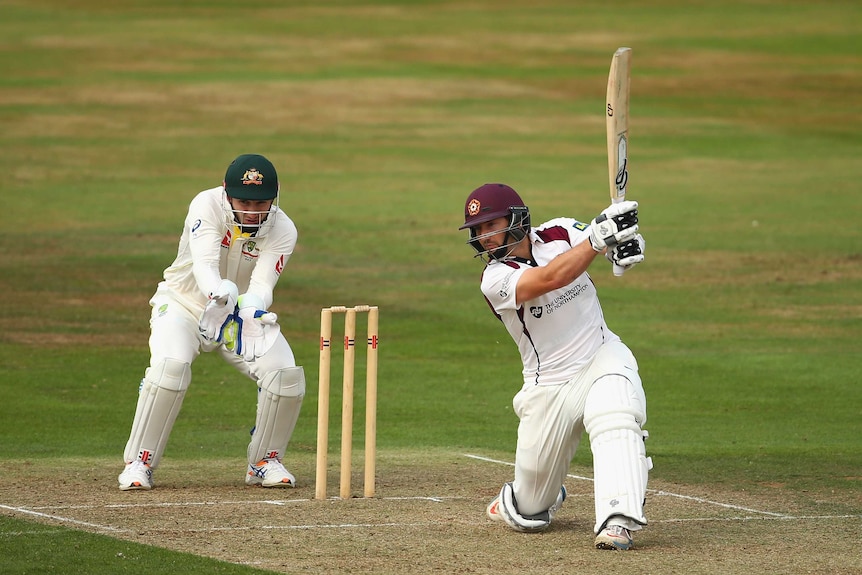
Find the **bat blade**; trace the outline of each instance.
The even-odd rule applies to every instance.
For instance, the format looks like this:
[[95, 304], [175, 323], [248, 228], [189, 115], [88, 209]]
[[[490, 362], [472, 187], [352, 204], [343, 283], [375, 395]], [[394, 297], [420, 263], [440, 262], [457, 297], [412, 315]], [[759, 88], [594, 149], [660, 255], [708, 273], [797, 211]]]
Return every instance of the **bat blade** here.
[[627, 156], [630, 80], [631, 48], [621, 47], [616, 50], [613, 56], [608, 78], [606, 104], [606, 118], [610, 198], [614, 204], [625, 200], [628, 177], [628, 167]]

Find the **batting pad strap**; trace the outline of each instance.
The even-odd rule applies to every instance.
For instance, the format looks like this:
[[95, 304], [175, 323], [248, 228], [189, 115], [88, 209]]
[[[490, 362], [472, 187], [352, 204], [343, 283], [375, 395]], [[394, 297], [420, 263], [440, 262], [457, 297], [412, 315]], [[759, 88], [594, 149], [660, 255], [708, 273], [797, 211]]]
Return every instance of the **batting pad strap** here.
[[299, 414], [305, 391], [305, 377], [303, 367], [297, 366], [269, 372], [259, 381], [258, 406], [255, 426], [248, 449], [248, 462], [253, 465], [265, 459], [276, 459], [281, 460], [294, 430]]
[[591, 437], [600, 435], [606, 432], [622, 429], [628, 429], [637, 433], [641, 433], [641, 429], [637, 421], [640, 412], [632, 409], [620, 409], [614, 412], [599, 414], [593, 414], [590, 420], [590, 424], [586, 430]]
[[191, 371], [189, 363], [171, 359], [165, 359], [148, 369], [142, 382], [135, 414], [129, 439], [125, 448], [124, 457], [127, 462], [139, 459], [155, 470], [163, 453], [171, 431], [182, 404], [185, 393], [191, 381]]
[[518, 512], [513, 489], [512, 482], [508, 482], [503, 485], [499, 498], [500, 503], [499, 508], [504, 521], [511, 527], [520, 532], [539, 532], [548, 528], [552, 519], [552, 515], [550, 511], [545, 511], [536, 515], [528, 516], [523, 516]]

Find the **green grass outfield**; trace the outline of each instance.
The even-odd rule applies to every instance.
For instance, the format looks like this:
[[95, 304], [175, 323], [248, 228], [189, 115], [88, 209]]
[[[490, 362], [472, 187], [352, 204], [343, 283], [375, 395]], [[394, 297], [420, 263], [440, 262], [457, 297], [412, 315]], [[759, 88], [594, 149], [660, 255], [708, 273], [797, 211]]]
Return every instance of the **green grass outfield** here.
[[[147, 357], [148, 298], [173, 255], [188, 202], [198, 190], [219, 185], [228, 162], [242, 152], [265, 153], [280, 170], [283, 208], [297, 222], [301, 241], [279, 284], [273, 308], [311, 383], [291, 450], [314, 450], [319, 311], [322, 306], [368, 303], [380, 306], [379, 450], [466, 448], [512, 457], [516, 424], [510, 403], [521, 379], [517, 351], [477, 291], [481, 267], [459, 228], [466, 194], [486, 181], [504, 181], [523, 193], [536, 223], [564, 214], [589, 220], [608, 204], [603, 106], [609, 59], [618, 45], [633, 47], [629, 196], [640, 202], [647, 261], [619, 279], [602, 260], [592, 266], [609, 324], [637, 354], [648, 396], [653, 477], [682, 484], [729, 486], [803, 501], [812, 488], [841, 493], [835, 514], [862, 515], [862, 366], [862, 135], [862, 6], [851, 2], [397, 2], [293, 2], [277, 9], [269, 3], [0, 0], [0, 194], [5, 222], [0, 239], [0, 473], [35, 459], [56, 460], [59, 478], [33, 477], [33, 489], [51, 489], [81, 456], [120, 460]], [[104, 572], [103, 556], [158, 556], [163, 567], [137, 561], [134, 572], [233, 573], [253, 573], [252, 569], [135, 547], [129, 543], [0, 515], [0, 572], [59, 573], [55, 543], [74, 558], [74, 572]], [[254, 410], [254, 388], [210, 355], [194, 365], [194, 378], [164, 461], [235, 456], [241, 469]], [[586, 441], [575, 464], [590, 464]], [[112, 476], [94, 489], [115, 488]]]

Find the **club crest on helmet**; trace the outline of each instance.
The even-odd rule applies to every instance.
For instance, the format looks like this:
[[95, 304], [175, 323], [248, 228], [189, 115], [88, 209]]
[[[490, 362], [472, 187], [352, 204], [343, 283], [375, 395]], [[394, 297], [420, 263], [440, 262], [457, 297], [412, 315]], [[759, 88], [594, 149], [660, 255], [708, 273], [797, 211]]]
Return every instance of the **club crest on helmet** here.
[[264, 177], [262, 173], [256, 168], [251, 168], [244, 173], [241, 179], [242, 185], [262, 185]]

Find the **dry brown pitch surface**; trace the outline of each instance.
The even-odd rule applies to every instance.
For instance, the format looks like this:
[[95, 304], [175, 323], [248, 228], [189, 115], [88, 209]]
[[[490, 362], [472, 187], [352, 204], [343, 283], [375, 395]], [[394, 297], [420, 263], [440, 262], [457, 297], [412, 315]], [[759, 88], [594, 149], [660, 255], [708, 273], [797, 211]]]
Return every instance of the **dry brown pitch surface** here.
[[[625, 554], [592, 549], [592, 486], [588, 470], [573, 469], [567, 483], [569, 498], [550, 530], [542, 534], [522, 535], [484, 518], [484, 506], [513, 471], [507, 461], [475, 454], [434, 452], [422, 455], [381, 453], [376, 498], [314, 501], [313, 458], [309, 453], [296, 455], [291, 465], [301, 485], [293, 490], [269, 490], [243, 486], [241, 462], [184, 462], [167, 457], [156, 475], [156, 489], [149, 492], [120, 492], [115, 485], [117, 463], [94, 459], [62, 469], [36, 462], [0, 462], [0, 512], [7, 515], [109, 535], [113, 537], [203, 555], [283, 573], [470, 573], [496, 575], [507, 573], [709, 573], [862, 574], [862, 561], [856, 545], [862, 535], [862, 516], [834, 515], [834, 510], [855, 502], [841, 501], [832, 493], [810, 493], [801, 498], [777, 488], [774, 496], [651, 482], [647, 504], [650, 527], [636, 535], [637, 550]], [[43, 473], [66, 479], [34, 490], [32, 477]], [[331, 469], [329, 490], [337, 492], [337, 470]], [[361, 494], [361, 470], [354, 470], [356, 495]]]

